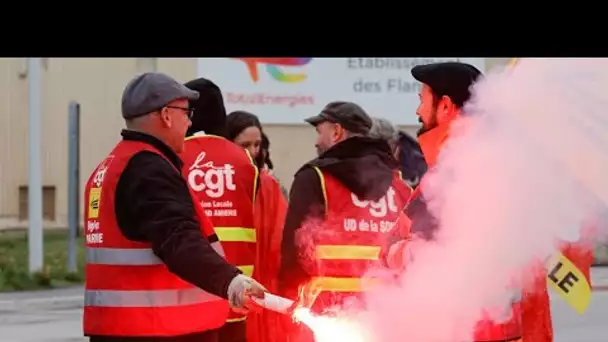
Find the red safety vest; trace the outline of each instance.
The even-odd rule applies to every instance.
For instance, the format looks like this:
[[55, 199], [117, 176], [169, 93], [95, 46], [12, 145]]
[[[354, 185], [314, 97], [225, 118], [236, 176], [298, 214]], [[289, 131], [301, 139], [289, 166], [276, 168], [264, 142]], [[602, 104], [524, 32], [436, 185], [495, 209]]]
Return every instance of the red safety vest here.
[[522, 303], [521, 305], [522, 293], [519, 291], [513, 295], [511, 308], [506, 308], [504, 313], [506, 317], [510, 317], [510, 319], [502, 323], [497, 323], [491, 320], [489, 313], [483, 314], [489, 318], [484, 319], [477, 323], [474, 335], [474, 341], [477, 342], [502, 341], [521, 341], [522, 339], [523, 330], [521, 316], [522, 318]]
[[[149, 243], [131, 241], [122, 235], [115, 214], [115, 191], [120, 176], [131, 157], [141, 151], [150, 151], [164, 157], [161, 152], [146, 143], [133, 141], [120, 141], [106, 159], [94, 170], [85, 187], [85, 221], [87, 260], [85, 275], [85, 297], [83, 327], [85, 335], [128, 336], [175, 336], [211, 330], [221, 327], [224, 323], [230, 309], [226, 300], [204, 291], [183, 280], [169, 271], [166, 266], [153, 252]], [[214, 234], [212, 226], [199, 207], [195, 205], [197, 216], [205, 236], [211, 238]]]
[[[505, 308], [504, 314], [511, 318], [501, 323], [497, 323], [488, 318], [478, 322], [475, 331], [474, 338], [474, 342], [504, 341], [521, 341], [523, 332], [522, 317], [522, 295], [521, 291], [514, 291], [511, 308]], [[424, 183], [424, 177], [421, 183], [414, 191], [408, 202], [408, 206], [414, 203], [419, 203], [416, 205], [421, 205], [421, 190]]]
[[[215, 228], [216, 233], [223, 247], [227, 261], [236, 266], [246, 275], [252, 276], [255, 259], [256, 244], [256, 232], [254, 228], [253, 209], [255, 199], [258, 176], [258, 170], [248, 153], [241, 147], [222, 137], [211, 135], [191, 136], [186, 139], [184, 151], [181, 156], [184, 162], [182, 173]], [[231, 312], [227, 322], [241, 321], [246, 319], [246, 315]]]
[[312, 277], [304, 291], [317, 293], [312, 308], [318, 312], [335, 305], [343, 304], [345, 298], [358, 295], [375, 284], [386, 280], [368, 276], [367, 272], [376, 267], [383, 268], [380, 258], [380, 251], [393, 229], [399, 229], [399, 217], [404, 217], [403, 210], [407, 199], [411, 193], [411, 188], [395, 173], [392, 185], [388, 190], [385, 196], [377, 201], [369, 201], [361, 200], [334, 177], [315, 167], [320, 179], [325, 201], [326, 215], [324, 222], [317, 224], [313, 222], [307, 223], [299, 233], [298, 240], [314, 254], [315, 258], [309, 262], [304, 261], [304, 268]]

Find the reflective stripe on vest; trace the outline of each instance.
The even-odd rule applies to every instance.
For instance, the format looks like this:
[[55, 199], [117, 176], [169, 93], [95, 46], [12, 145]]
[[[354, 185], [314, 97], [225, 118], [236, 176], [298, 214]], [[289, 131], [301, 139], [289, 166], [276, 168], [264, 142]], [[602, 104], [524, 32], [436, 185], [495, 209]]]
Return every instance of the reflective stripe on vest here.
[[221, 241], [218, 241], [210, 243], [212, 247], [217, 253], [223, 257], [225, 257], [225, 253], [223, 248], [220, 242]]
[[[256, 231], [254, 228], [238, 227], [215, 227], [215, 231], [220, 242], [231, 242], [252, 243], [256, 243]], [[254, 265], [249, 264], [247, 265], [235, 265], [238, 269], [242, 271], [245, 276], [253, 277]], [[247, 317], [244, 315], [232, 313], [230, 318], [225, 321], [231, 323], [245, 321]]]
[[[216, 227], [215, 230], [218, 237], [221, 242], [235, 242], [252, 243], [256, 243], [256, 232], [254, 228], [236, 227]], [[236, 265], [246, 276], [252, 276], [254, 267], [253, 265]]]
[[317, 259], [330, 260], [343, 260], [348, 259], [371, 260], [378, 260], [381, 248], [378, 246], [370, 246], [336, 245], [321, 245], [316, 247], [315, 254]]
[[250, 277], [254, 274], [253, 273], [254, 265], [241, 265], [236, 267], [241, 270], [243, 273], [244, 274]]
[[[220, 242], [235, 242], [252, 243], [256, 243], [256, 232], [254, 228], [236, 227], [216, 227], [215, 230], [216, 233]], [[253, 274], [254, 265], [236, 265], [246, 276], [252, 276]]]
[[[317, 260], [378, 260], [381, 248], [378, 246], [365, 246], [331, 245], [318, 245], [315, 250], [315, 256]], [[310, 285], [314, 288], [318, 288], [325, 291], [340, 292], [360, 292], [382, 283], [382, 279], [351, 277], [312, 277]]]
[[87, 255], [87, 262], [91, 264], [118, 265], [133, 265], [137, 266], [154, 265], [158, 265], [164, 263], [153, 253], [152, 249], [144, 248], [146, 249], [130, 249], [108, 248], [92, 248], [88, 247], [86, 251]]
[[219, 298], [198, 288], [189, 288], [191, 289], [169, 290], [151, 290], [129, 291], [107, 290], [85, 290], [85, 306], [100, 307], [165, 307], [180, 306], [198, 304], [211, 301], [215, 301]]
[[[116, 290], [92, 290], [90, 289], [85, 291], [85, 306], [118, 307], [162, 307], [197, 304], [217, 300], [218, 297], [203, 290], [198, 288], [188, 288], [190, 289], [168, 290], [130, 290], [126, 291]], [[150, 248], [134, 249], [110, 248], [92, 248], [88, 247], [86, 251], [87, 255], [87, 263], [92, 264], [127, 266], [142, 266], [159, 265], [163, 264], [162, 260], [155, 255]], [[211, 245], [222, 247], [216, 242]]]
[[254, 228], [236, 227], [216, 227], [215, 231], [220, 241], [227, 242], [243, 242], [256, 243], [256, 232]]
[[[151, 265], [158, 265], [163, 264], [163, 261], [156, 256], [151, 249], [147, 248], [137, 249], [109, 248], [92, 248], [90, 247], [86, 249], [87, 258], [87, 262], [91, 264], [118, 265], [142, 266]], [[223, 250], [218, 241], [210, 244], [218, 254], [224, 256]]]
[[339, 277], [313, 277], [310, 282], [310, 286], [313, 288], [318, 288], [323, 291], [340, 292], [360, 292], [368, 290], [383, 283], [384, 279], [372, 278]]

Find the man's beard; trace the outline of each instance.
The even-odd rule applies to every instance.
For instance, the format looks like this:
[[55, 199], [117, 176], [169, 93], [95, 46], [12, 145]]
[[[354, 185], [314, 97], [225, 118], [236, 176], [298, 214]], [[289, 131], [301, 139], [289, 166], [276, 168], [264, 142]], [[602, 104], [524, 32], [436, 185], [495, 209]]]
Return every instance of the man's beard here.
[[424, 123], [421, 117], [418, 118], [418, 120], [422, 125], [417, 132], [417, 137], [418, 137], [427, 132], [437, 127], [437, 115], [436, 110], [432, 113], [431, 117], [430, 122], [427, 124]]

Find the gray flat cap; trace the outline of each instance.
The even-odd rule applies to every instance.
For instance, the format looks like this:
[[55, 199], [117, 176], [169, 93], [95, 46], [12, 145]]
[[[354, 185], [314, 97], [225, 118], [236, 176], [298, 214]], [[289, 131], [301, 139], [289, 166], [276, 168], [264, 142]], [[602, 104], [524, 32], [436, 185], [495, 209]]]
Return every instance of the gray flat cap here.
[[327, 121], [340, 124], [346, 129], [354, 133], [368, 134], [372, 126], [372, 118], [367, 114], [363, 108], [356, 104], [351, 102], [335, 101], [326, 105], [319, 114], [305, 119], [305, 121], [314, 126], [315, 126], [322, 122]]
[[135, 77], [128, 83], [123, 92], [122, 99], [122, 116], [126, 119], [132, 119], [149, 113], [158, 110], [172, 101], [179, 99], [185, 99], [193, 101], [199, 99], [199, 93], [188, 88], [175, 80], [166, 74], [153, 72], [154, 73], [145, 73]]

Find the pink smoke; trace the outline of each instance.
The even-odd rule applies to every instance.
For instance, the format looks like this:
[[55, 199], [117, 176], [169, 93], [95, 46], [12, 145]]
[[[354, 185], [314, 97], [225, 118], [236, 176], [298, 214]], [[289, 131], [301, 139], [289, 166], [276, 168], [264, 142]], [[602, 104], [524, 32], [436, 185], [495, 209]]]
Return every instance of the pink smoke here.
[[[474, 96], [465, 109], [467, 115], [454, 124], [451, 138], [444, 147], [437, 166], [426, 178], [424, 192], [430, 210], [439, 222], [440, 229], [434, 242], [417, 241], [413, 259], [397, 285], [384, 287], [368, 294], [368, 311], [356, 314], [359, 324], [372, 332], [370, 342], [398, 342], [405, 341], [448, 342], [472, 340], [474, 326], [484, 309], [508, 307], [514, 294], [514, 286], [527, 290], [532, 272], [526, 272], [534, 262], [544, 261], [558, 252], [562, 241], [576, 241], [581, 239], [581, 229], [604, 214], [608, 199], [608, 117], [606, 109], [608, 102], [608, 59], [525, 59], [514, 69], [493, 72], [473, 87]], [[607, 231], [605, 222], [596, 226], [595, 234], [605, 235]]]

